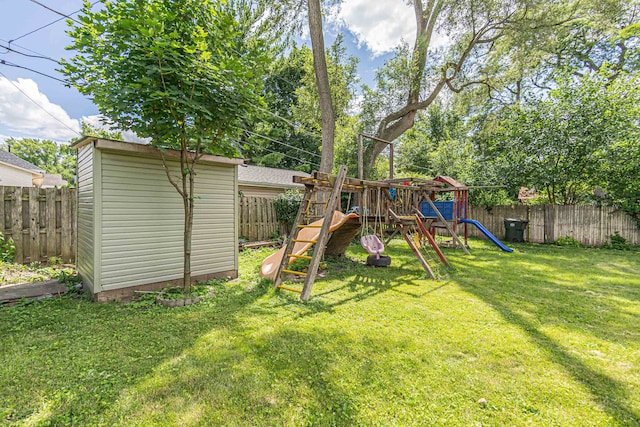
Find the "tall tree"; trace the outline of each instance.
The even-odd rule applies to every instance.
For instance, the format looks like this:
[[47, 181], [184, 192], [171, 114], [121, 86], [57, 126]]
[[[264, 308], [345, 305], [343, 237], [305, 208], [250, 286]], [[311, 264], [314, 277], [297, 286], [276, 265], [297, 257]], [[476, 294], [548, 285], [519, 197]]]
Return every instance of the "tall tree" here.
[[[565, 78], [545, 99], [536, 99], [504, 110], [499, 120], [495, 121], [484, 151], [485, 161], [489, 168], [495, 168], [504, 183], [515, 189], [521, 186], [535, 187], [545, 192], [552, 204], [574, 204], [582, 201], [597, 187], [605, 187], [618, 202], [629, 196], [637, 198], [637, 194], [627, 190], [640, 185], [638, 176], [625, 174], [637, 169], [635, 165], [640, 164], [639, 149], [640, 128], [637, 121], [640, 102], [639, 77], [623, 76], [610, 83], [608, 69], [599, 74], [576, 79]], [[617, 170], [627, 171], [621, 177]]]
[[[191, 280], [191, 239], [195, 201], [195, 181], [198, 161], [204, 153], [228, 155], [235, 153], [235, 147], [225, 136], [235, 133], [243, 115], [259, 101], [262, 48], [253, 38], [244, 33], [235, 16], [223, 3], [204, 0], [142, 0], [133, 2], [120, 0], [107, 2], [102, 10], [93, 11], [87, 1], [79, 18], [81, 24], [69, 31], [72, 41], [70, 48], [79, 52], [73, 58], [63, 61], [63, 71], [80, 92], [90, 96], [103, 115], [120, 128], [151, 139], [151, 144], [159, 148], [167, 178], [182, 198], [184, 209], [184, 262], [183, 285], [189, 288]], [[180, 150], [179, 169], [172, 169], [162, 153], [165, 148]]]
[[320, 0], [308, 0], [308, 12], [309, 26], [314, 62], [314, 68], [319, 99], [322, 121], [322, 153], [320, 167], [320, 172], [331, 172], [333, 167], [334, 154], [335, 122], [334, 111], [324, 46], [324, 39], [322, 25], [322, 11], [320, 5]]
[[[550, 1], [513, 0], [497, 2], [486, 0], [412, 0], [416, 23], [416, 40], [412, 47], [403, 46], [378, 74], [376, 89], [365, 88], [365, 107], [363, 111], [365, 125], [381, 139], [393, 141], [413, 126], [418, 112], [429, 107], [445, 88], [456, 94], [475, 85], [491, 86], [491, 81], [501, 70], [494, 67], [497, 62], [509, 62], [508, 51], [501, 49], [502, 44], [520, 37], [537, 35], [541, 30], [566, 21], [574, 11], [568, 5]], [[378, 154], [385, 148], [387, 144], [376, 142], [367, 147], [365, 155], [365, 176], [372, 167]], [[431, 46], [436, 29], [448, 36], [450, 42], [444, 49], [434, 50]]]

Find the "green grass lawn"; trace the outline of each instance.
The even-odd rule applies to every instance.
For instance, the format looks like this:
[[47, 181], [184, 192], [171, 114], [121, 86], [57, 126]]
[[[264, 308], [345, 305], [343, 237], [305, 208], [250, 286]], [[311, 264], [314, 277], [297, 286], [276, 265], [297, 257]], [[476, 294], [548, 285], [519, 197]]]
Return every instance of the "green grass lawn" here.
[[635, 252], [516, 244], [515, 254], [503, 253], [488, 243], [474, 239], [471, 257], [450, 249], [446, 253], [455, 267], [438, 282], [428, 280], [406, 245], [398, 239], [389, 248], [393, 266], [384, 270], [364, 267], [365, 251], [354, 245], [348, 253], [351, 261], [329, 262], [327, 276], [316, 282], [310, 303], [298, 304], [296, 294], [274, 290], [256, 277], [259, 264], [269, 251], [248, 251], [241, 254], [241, 279], [217, 286], [213, 298], [191, 307], [166, 308], [145, 304], [98, 304], [73, 296], [0, 310], [0, 425], [146, 425], [207, 426], [351, 425], [414, 426], [446, 425], [585, 426], [640, 425], [640, 256]]

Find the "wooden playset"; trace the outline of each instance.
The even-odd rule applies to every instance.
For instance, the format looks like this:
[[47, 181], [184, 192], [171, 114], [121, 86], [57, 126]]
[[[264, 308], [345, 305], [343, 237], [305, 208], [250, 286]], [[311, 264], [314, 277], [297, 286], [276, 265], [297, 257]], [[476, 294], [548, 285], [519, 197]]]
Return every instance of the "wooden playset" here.
[[[303, 184], [306, 190], [289, 239], [281, 250], [266, 259], [262, 266], [261, 275], [274, 281], [274, 287], [300, 293], [301, 301], [308, 301], [323, 254], [343, 254], [358, 233], [366, 234], [371, 230], [378, 239], [384, 239], [383, 229], [392, 229], [401, 234], [429, 276], [436, 280], [433, 263], [438, 262], [448, 266], [448, 261], [438, 246], [431, 229], [444, 226], [467, 254], [466, 245], [458, 238], [456, 230], [458, 222], [442, 215], [435, 199], [439, 192], [455, 191], [463, 194], [464, 190], [451, 186], [447, 180], [429, 180], [412, 178], [371, 181], [346, 177], [346, 167], [342, 166], [336, 176], [317, 172], [308, 177], [294, 177], [294, 182]], [[358, 204], [350, 214], [343, 214], [340, 201], [342, 193], [348, 193], [350, 202], [355, 194]], [[287, 274], [305, 277], [302, 289], [282, 285], [283, 277]], [[307, 259], [309, 264], [305, 272], [289, 270], [288, 265], [297, 259]], [[466, 208], [453, 207], [454, 211], [466, 212]], [[436, 256], [430, 256], [428, 249], [432, 250]], [[306, 254], [313, 247], [312, 255]]]

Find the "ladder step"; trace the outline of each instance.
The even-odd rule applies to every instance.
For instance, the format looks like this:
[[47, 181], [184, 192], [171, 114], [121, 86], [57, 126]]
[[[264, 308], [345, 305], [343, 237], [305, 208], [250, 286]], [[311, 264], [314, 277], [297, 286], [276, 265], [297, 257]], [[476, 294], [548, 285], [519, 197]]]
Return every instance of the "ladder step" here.
[[291, 270], [285, 269], [282, 270], [283, 273], [287, 273], [297, 275], [304, 277], [308, 276], [306, 275], [308, 274], [303, 272]]
[[297, 289], [282, 285], [278, 285], [277, 288], [280, 289], [291, 291], [297, 293], [302, 293], [302, 291]]
[[286, 255], [290, 258], [298, 258], [310, 260], [312, 259], [312, 257], [307, 255], [299, 255], [291, 254], [291, 253]]
[[309, 225], [298, 225], [297, 227], [301, 229], [306, 228], [320, 228], [323, 226], [321, 225], [313, 225], [307, 224]]
[[314, 243], [317, 241], [313, 240], [308, 240], [298, 239], [294, 239], [293, 242], [299, 243], [297, 242], [304, 243]]

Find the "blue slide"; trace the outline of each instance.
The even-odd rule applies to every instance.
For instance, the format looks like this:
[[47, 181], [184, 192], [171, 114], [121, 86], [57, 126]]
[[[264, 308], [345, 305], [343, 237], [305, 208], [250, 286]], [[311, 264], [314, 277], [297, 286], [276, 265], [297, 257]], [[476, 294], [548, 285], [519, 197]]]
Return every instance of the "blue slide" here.
[[513, 249], [506, 246], [489, 231], [479, 222], [475, 220], [470, 219], [466, 219], [462, 218], [464, 219], [460, 219], [461, 222], [471, 224], [476, 226], [483, 234], [503, 251], [511, 253]]

